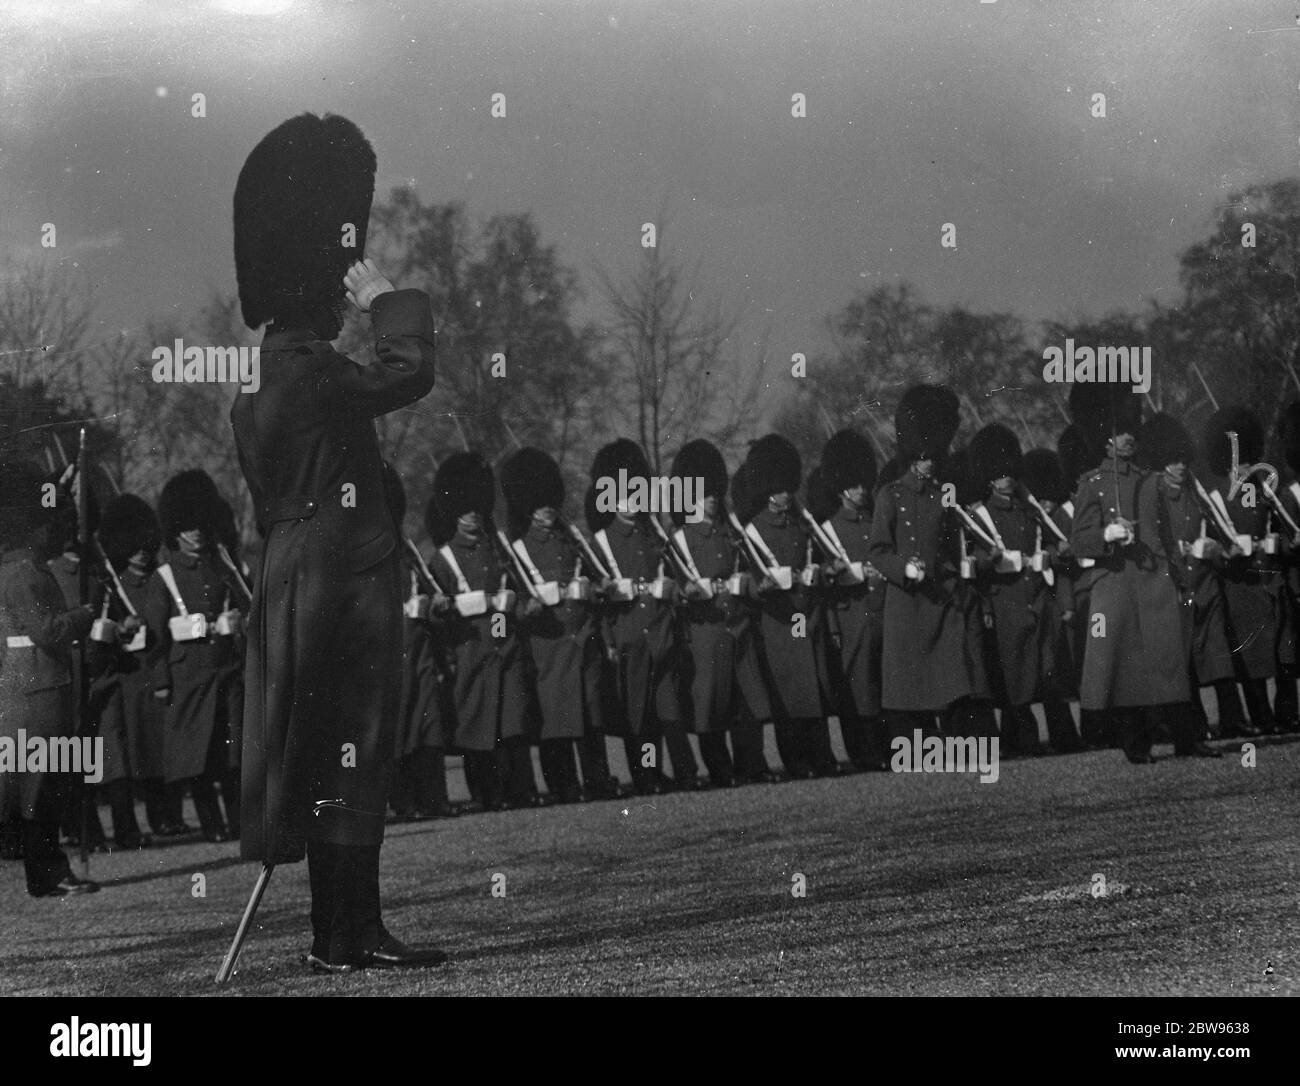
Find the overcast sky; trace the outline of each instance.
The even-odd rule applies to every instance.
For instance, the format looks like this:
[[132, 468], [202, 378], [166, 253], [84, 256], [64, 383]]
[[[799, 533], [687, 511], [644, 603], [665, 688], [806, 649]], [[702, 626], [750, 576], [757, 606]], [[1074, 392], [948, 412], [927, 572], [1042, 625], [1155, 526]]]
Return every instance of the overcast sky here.
[[[423, 200], [464, 200], [473, 216], [528, 210], [591, 294], [584, 316], [600, 316], [594, 269], [627, 270], [639, 255], [640, 225], [670, 209], [666, 246], [699, 267], [698, 292], [742, 313], [745, 344], [770, 331], [773, 358], [824, 345], [823, 318], [864, 288], [906, 277], [933, 302], [1014, 311], [1033, 319], [1138, 307], [1146, 296], [1177, 297], [1176, 253], [1207, 232], [1216, 203], [1236, 186], [1296, 172], [1300, 153], [1300, 30], [1295, 3], [1188, 0], [995, 0], [757, 0], [532, 1], [418, 0], [176, 2], [0, 0], [0, 240], [8, 251], [72, 263], [94, 289], [104, 334], [201, 303], [213, 288], [234, 292], [230, 210], [235, 178], [248, 152], [272, 126], [302, 110], [341, 112], [359, 124], [379, 154], [378, 192], [413, 181]], [[1090, 117], [1090, 94], [1107, 93], [1107, 119]], [[44, 222], [57, 224], [57, 250], [38, 247]], [[940, 248], [942, 223], [957, 224], [957, 250]], [[506, 94], [507, 118], [489, 116], [494, 92]], [[791, 117], [793, 93], [807, 95], [807, 118]], [[206, 119], [190, 116], [193, 93], [206, 95]]]

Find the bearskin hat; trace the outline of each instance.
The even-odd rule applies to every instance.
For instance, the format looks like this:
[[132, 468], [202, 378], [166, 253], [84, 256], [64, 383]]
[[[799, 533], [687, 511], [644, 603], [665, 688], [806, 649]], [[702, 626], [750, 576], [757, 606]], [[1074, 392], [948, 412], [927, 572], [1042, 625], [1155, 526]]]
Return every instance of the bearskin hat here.
[[819, 522], [829, 519], [840, 506], [839, 492], [828, 483], [826, 465], [818, 465], [808, 476], [805, 485], [805, 504], [812, 516]]
[[[280, 124], [256, 145], [240, 171], [234, 194], [234, 250], [239, 299], [245, 323], [255, 329], [272, 319], [309, 309], [341, 306], [344, 296], [343, 276], [352, 263], [363, 258], [366, 233], [373, 198], [376, 161], [373, 149], [356, 125], [339, 115], [303, 113]], [[345, 224], [355, 227], [355, 247], [343, 246]]]
[[746, 459], [751, 471], [750, 481], [754, 488], [752, 494], [753, 500], [764, 502], [773, 494], [785, 491], [793, 495], [799, 490], [802, 477], [802, 463], [797, 449], [785, 438], [777, 434], [768, 434], [751, 445]]
[[1217, 410], [1205, 425], [1203, 441], [1206, 464], [1212, 474], [1225, 477], [1230, 473], [1233, 464], [1231, 440], [1228, 436], [1229, 432], [1236, 432], [1238, 443], [1238, 461], [1240, 465], [1250, 465], [1259, 460], [1263, 453], [1264, 433], [1262, 424], [1258, 416], [1247, 407], [1235, 406]]
[[638, 476], [648, 479], [652, 473], [648, 460], [640, 446], [628, 438], [620, 438], [598, 449], [593, 460], [590, 476], [593, 483], [598, 483], [601, 478], [609, 478], [617, 480], [620, 470], [624, 470], [629, 478]]
[[906, 461], [921, 459], [941, 459], [948, 449], [960, 425], [960, 405], [956, 394], [944, 386], [918, 385], [910, 388], [902, 395], [895, 414], [895, 426], [899, 455]]
[[696, 439], [682, 446], [671, 464], [671, 476], [685, 478], [703, 478], [703, 496], [725, 499], [728, 485], [728, 471], [722, 454], [715, 445], [705, 439]]
[[[705, 439], [696, 439], [684, 445], [673, 459], [670, 471], [671, 478], [686, 480], [703, 479], [702, 498], [713, 497], [725, 503], [729, 479], [725, 460], [715, 445]], [[673, 509], [670, 516], [676, 525], [680, 526], [684, 523], [688, 511]]]
[[1161, 471], [1169, 464], [1181, 461], [1190, 463], [1194, 456], [1194, 444], [1190, 435], [1180, 421], [1171, 415], [1162, 412], [1154, 415], [1142, 425], [1138, 438], [1137, 458], [1140, 465], [1146, 469]]
[[821, 461], [822, 475], [825, 487], [834, 495], [854, 486], [862, 485], [870, 496], [876, 486], [877, 468], [874, 453], [869, 440], [856, 430], [846, 429], [833, 434], [823, 446]]
[[1281, 449], [1286, 462], [1293, 471], [1300, 473], [1300, 399], [1286, 405], [1280, 413], [1277, 429], [1282, 448]]
[[1082, 475], [1096, 467], [1102, 458], [1102, 452], [1093, 448], [1086, 442], [1082, 431], [1078, 426], [1071, 424], [1064, 429], [1058, 441], [1058, 455], [1067, 489], [1073, 494]]
[[13, 461], [0, 464], [0, 545], [11, 546], [19, 544], [24, 536], [55, 512], [42, 504], [43, 487], [47, 480], [40, 468], [27, 461]]
[[759, 493], [755, 480], [753, 465], [746, 459], [732, 476], [730, 488], [731, 506], [736, 516], [743, 522], [747, 523], [766, 503], [766, 495]]
[[100, 519], [97, 534], [100, 545], [114, 567], [121, 568], [140, 550], [152, 556], [161, 546], [161, 532], [156, 514], [146, 501], [130, 493], [120, 495], [108, 503]]
[[1106, 382], [1073, 383], [1069, 396], [1069, 413], [1074, 424], [1078, 427], [1090, 453], [1099, 463], [1104, 456], [1106, 444], [1115, 434], [1128, 433], [1136, 438], [1141, 426], [1141, 398], [1132, 391], [1131, 385]]
[[1050, 449], [1039, 447], [1024, 453], [1020, 478], [1029, 493], [1041, 501], [1050, 501], [1059, 504], [1069, 500], [1070, 492], [1067, 486], [1058, 454]]
[[969, 446], [970, 466], [973, 484], [984, 490], [992, 480], [1006, 476], [1019, 479], [1023, 470], [1023, 457], [1020, 444], [1015, 434], [1004, 425], [993, 423], [983, 427], [974, 436]]
[[521, 535], [525, 530], [534, 511], [547, 506], [560, 510], [564, 502], [565, 486], [558, 463], [547, 453], [534, 447], [526, 447], [518, 450], [505, 461], [501, 469], [501, 487], [504, 496], [511, 537]]
[[214, 540], [229, 545], [233, 527], [233, 512], [221, 496], [210, 476], [201, 469], [190, 469], [173, 476], [165, 485], [159, 498], [158, 515], [163, 538], [168, 547], [175, 548], [178, 535], [185, 530], [201, 529]]
[[495, 481], [492, 468], [479, 452], [467, 451], [448, 456], [437, 469], [434, 482], [434, 496], [440, 512], [452, 522], [471, 511], [480, 513], [485, 518], [491, 516], [495, 503]]

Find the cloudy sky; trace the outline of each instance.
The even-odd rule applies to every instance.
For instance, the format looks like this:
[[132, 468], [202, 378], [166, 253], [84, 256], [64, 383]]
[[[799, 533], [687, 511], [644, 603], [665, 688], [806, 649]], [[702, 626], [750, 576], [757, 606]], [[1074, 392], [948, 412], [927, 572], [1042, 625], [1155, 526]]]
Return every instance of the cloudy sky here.
[[[936, 303], [1011, 310], [1033, 319], [1138, 307], [1145, 296], [1176, 297], [1176, 253], [1206, 232], [1216, 204], [1238, 185], [1294, 173], [1300, 163], [1300, 35], [1295, 4], [1198, 0], [842, 0], [570, 0], [213, 0], [206, 2], [0, 0], [0, 242], [7, 252], [71, 264], [95, 293], [103, 334], [140, 325], [149, 315], [190, 310], [214, 289], [234, 292], [229, 206], [245, 155], [269, 128], [301, 110], [341, 112], [361, 125], [379, 153], [378, 191], [412, 182], [424, 200], [464, 200], [473, 216], [528, 210], [591, 292], [584, 316], [600, 316], [594, 268], [626, 271], [639, 257], [640, 224], [669, 211], [666, 245], [698, 268], [697, 292], [742, 313], [742, 346], [769, 332], [773, 358], [824, 346], [823, 319], [860, 290], [906, 277]], [[39, 248], [44, 222], [57, 224], [57, 250]], [[957, 225], [957, 250], [940, 248], [942, 223]], [[1090, 95], [1107, 94], [1107, 118], [1090, 117]], [[491, 95], [506, 94], [507, 118], [490, 117]], [[806, 94], [807, 118], [791, 117], [791, 95]], [[206, 118], [191, 117], [192, 94], [206, 96]]]

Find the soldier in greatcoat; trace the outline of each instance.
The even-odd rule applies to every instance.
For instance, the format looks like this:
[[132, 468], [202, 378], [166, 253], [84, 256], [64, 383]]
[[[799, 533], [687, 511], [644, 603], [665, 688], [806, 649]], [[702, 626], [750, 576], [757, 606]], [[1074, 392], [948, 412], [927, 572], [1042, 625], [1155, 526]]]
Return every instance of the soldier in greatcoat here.
[[700, 438], [684, 444], [671, 463], [671, 478], [697, 489], [695, 508], [672, 511], [673, 541], [686, 567], [677, 569], [683, 604], [680, 614], [682, 685], [688, 730], [697, 736], [702, 760], [712, 784], [722, 787], [763, 780], [770, 776], [763, 754], [761, 720], [769, 714], [769, 703], [755, 655], [757, 649], [749, 601], [755, 599], [751, 575], [743, 571], [737, 544], [727, 518], [728, 471], [721, 453], [712, 443]]
[[757, 586], [760, 658], [767, 687], [777, 747], [787, 773], [794, 778], [837, 775], [841, 772], [831, 745], [827, 718], [836, 711], [828, 666], [831, 646], [820, 582], [820, 561], [806, 523], [800, 516], [796, 498], [803, 477], [799, 453], [787, 439], [771, 433], [753, 443], [739, 472], [749, 501], [749, 508], [736, 510], [763, 569]]
[[454, 608], [446, 614], [447, 643], [454, 665], [455, 729], [451, 745], [466, 756], [466, 775], [487, 810], [543, 805], [536, 788], [530, 748], [536, 728], [529, 716], [525, 646], [519, 634], [519, 621], [530, 597], [513, 572], [511, 562], [496, 538], [492, 514], [496, 496], [494, 472], [477, 452], [461, 452], [445, 458], [436, 471], [431, 513], [425, 518], [432, 537], [440, 535], [439, 523], [455, 529], [433, 554], [429, 564], [445, 595], [454, 599]]
[[1234, 541], [1208, 529], [1213, 514], [1199, 500], [1190, 468], [1194, 447], [1191, 437], [1176, 418], [1160, 412], [1144, 422], [1138, 436], [1138, 462], [1144, 469], [1155, 473], [1165, 521], [1173, 544], [1171, 572], [1180, 594], [1190, 680], [1193, 696], [1189, 711], [1176, 711], [1168, 722], [1177, 756], [1219, 757], [1204, 741], [1208, 727], [1198, 692], [1202, 686], [1213, 686], [1218, 700], [1220, 728], [1241, 715], [1226, 622], [1226, 612], [1219, 571], [1224, 562], [1225, 546], [1231, 547]]
[[[587, 521], [595, 539], [596, 553], [612, 576], [602, 589], [600, 620], [606, 655], [605, 682], [606, 725], [611, 734], [622, 737], [634, 788], [640, 794], [699, 788], [698, 764], [683, 723], [677, 670], [679, 649], [675, 626], [676, 584], [661, 542], [649, 522], [650, 511], [631, 508], [633, 480], [643, 480], [648, 488], [652, 473], [643, 451], [629, 439], [618, 439], [598, 449], [590, 471], [592, 485], [586, 504]], [[628, 491], [612, 510], [601, 508], [598, 493], [615, 493], [620, 479], [627, 480]], [[662, 772], [664, 744], [674, 767], [672, 779]]]
[[75, 692], [72, 685], [71, 654], [75, 641], [88, 635], [98, 610], [95, 603], [70, 608], [46, 562], [61, 545], [59, 512], [44, 505], [43, 476], [35, 466], [19, 461], [0, 465], [0, 654], [0, 735], [17, 759], [19, 742], [23, 744], [24, 763], [34, 753], [31, 739], [45, 746], [44, 768], [0, 773], [0, 815], [19, 823], [27, 892], [37, 897], [74, 895], [98, 890], [97, 884], [75, 877], [59, 844], [59, 828], [71, 773], [52, 771], [53, 744], [60, 739], [70, 743], [76, 728]]
[[1057, 753], [1071, 753], [1085, 749], [1068, 702], [1078, 697], [1078, 674], [1070, 632], [1075, 619], [1077, 578], [1080, 572], [1069, 546], [1070, 517], [1065, 508], [1073, 491], [1073, 481], [1067, 485], [1059, 454], [1050, 448], [1036, 448], [1025, 452], [1022, 469], [1025, 492], [1037, 501], [1045, 518], [1045, 532], [1050, 532], [1052, 583], [1047, 587], [1051, 596], [1054, 628], [1053, 645], [1055, 664], [1053, 688], [1044, 694], [1043, 703], [1050, 747]]
[[[853, 430], [842, 430], [832, 435], [823, 446], [821, 466], [808, 481], [809, 506], [833, 546], [843, 553], [831, 555], [832, 565], [825, 594], [835, 647], [832, 674], [842, 737], [851, 762], [861, 770], [888, 769], [887, 736], [881, 708], [881, 668], [885, 579], [870, 563], [870, 539], [877, 475], [875, 456], [868, 438]], [[815, 508], [815, 493], [824, 487], [829, 510]]]
[[1140, 401], [1128, 385], [1076, 382], [1070, 396], [1070, 411], [1086, 442], [1100, 454], [1100, 466], [1082, 477], [1075, 496], [1070, 548], [1079, 559], [1093, 558], [1086, 645], [1080, 688], [1081, 709], [1109, 710], [1114, 717], [1126, 757], [1134, 764], [1150, 764], [1154, 722], [1169, 706], [1184, 706], [1191, 698], [1179, 594], [1171, 572], [1171, 542], [1163, 522], [1156, 478], [1142, 470], [1134, 460], [1141, 417]]
[[957, 499], [954, 481], [941, 482], [940, 471], [959, 424], [959, 405], [955, 394], [943, 387], [919, 385], [905, 391], [895, 415], [900, 475], [879, 488], [872, 522], [870, 559], [887, 580], [883, 624], [882, 703], [892, 735], [910, 737], [915, 729], [932, 730], [934, 717], [941, 714], [945, 733], [968, 736], [987, 729], [989, 689], [983, 661], [983, 631], [976, 596], [961, 580], [961, 524], [951, 506]]
[[151, 842], [141, 831], [135, 815], [135, 799], [144, 799], [151, 831], [171, 830], [164, 817], [164, 707], [152, 693], [148, 663], [148, 629], [143, 619], [147, 609], [148, 579], [156, 565], [161, 536], [156, 514], [144, 500], [132, 494], [121, 494], [106, 505], [96, 532], [109, 590], [106, 595], [107, 617], [117, 626], [113, 641], [93, 644], [94, 651], [107, 657], [105, 667], [97, 678], [92, 702], [98, 706], [99, 731], [105, 742], [105, 765], [103, 787], [108, 799], [114, 828], [114, 844], [135, 849]]
[[[1234, 466], [1246, 472], [1263, 457], [1264, 431], [1258, 415], [1244, 407], [1228, 407], [1216, 412], [1206, 423], [1202, 445], [1208, 475], [1205, 485], [1213, 502], [1232, 521], [1239, 543], [1229, 549], [1221, 575], [1234, 662], [1251, 724], [1266, 735], [1280, 730], [1267, 690], [1268, 681], [1276, 677], [1279, 665], [1288, 670], [1295, 662], [1295, 634], [1286, 603], [1282, 553], [1290, 547], [1290, 534], [1263, 489], [1268, 483], [1267, 469], [1233, 478]], [[1237, 457], [1235, 465], [1230, 433], [1237, 434]]]
[[[394, 288], [371, 261], [361, 261], [374, 188], [375, 154], [358, 128], [343, 117], [302, 114], [277, 127], [254, 148], [239, 175], [234, 198], [235, 263], [243, 318], [251, 329], [267, 326], [260, 350], [261, 388], [235, 395], [231, 415], [239, 457], [264, 543], [248, 625], [241, 857], [270, 864], [308, 861], [313, 939], [307, 962], [319, 972], [439, 964], [446, 954], [409, 948], [384, 928], [379, 891], [379, 858], [392, 773], [401, 675], [401, 599], [399, 544], [385, 490], [374, 419], [418, 401], [433, 387], [435, 330], [427, 294]], [[341, 331], [345, 299], [371, 315], [374, 355], [356, 362], [331, 346]]]
[[975, 543], [977, 584], [992, 620], [990, 683], [1002, 714], [1001, 753], [1007, 757], [1038, 752], [1037, 722], [1030, 706], [1059, 696], [1055, 653], [1059, 622], [1048, 581], [1056, 548], [1053, 540], [1044, 541], [1044, 532], [1051, 533], [1030, 501], [1022, 481], [1023, 458], [1017, 437], [1003, 425], [994, 423], [979, 430], [970, 443], [970, 469], [981, 498], [971, 511], [975, 522], [992, 538], [993, 546], [977, 538]]
[[603, 733], [600, 689], [602, 652], [591, 579], [583, 574], [583, 555], [570, 533], [563, 530], [560, 519], [565, 497], [564, 481], [557, 461], [541, 450], [527, 446], [516, 451], [501, 466], [501, 483], [507, 511], [509, 541], [525, 571], [545, 598], [527, 605], [522, 630], [526, 643], [536, 710], [540, 715], [539, 750], [541, 769], [551, 796], [563, 804], [580, 801], [584, 789], [595, 799], [607, 788], [607, 775], [579, 783], [576, 749], [586, 751], [583, 742]]
[[176, 474], [164, 487], [159, 502], [159, 517], [166, 558], [151, 575], [144, 613], [149, 642], [147, 652], [154, 695], [165, 704], [164, 775], [169, 790], [189, 789], [204, 838], [215, 843], [238, 838], [240, 831], [240, 769], [244, 687], [243, 590], [234, 571], [226, 566], [218, 550], [229, 509], [209, 476], [198, 468]]
[[398, 821], [458, 817], [459, 811], [448, 799], [445, 764], [445, 734], [450, 722], [450, 679], [446, 675], [445, 641], [447, 600], [435, 583], [430, 583], [426, 565], [405, 533], [406, 497], [402, 481], [391, 465], [385, 464], [385, 479], [396, 530], [401, 540], [403, 577], [407, 595], [403, 603], [403, 665], [396, 752], [397, 763], [390, 802]]

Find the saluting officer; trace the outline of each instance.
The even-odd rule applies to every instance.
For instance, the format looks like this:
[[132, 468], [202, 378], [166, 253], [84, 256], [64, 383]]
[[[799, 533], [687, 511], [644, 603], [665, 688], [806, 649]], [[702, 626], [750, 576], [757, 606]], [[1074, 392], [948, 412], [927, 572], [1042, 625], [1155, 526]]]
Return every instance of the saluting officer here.
[[[17, 749], [21, 740], [35, 737], [46, 742], [75, 735], [75, 694], [72, 686], [71, 651], [76, 641], [88, 635], [98, 609], [94, 604], [70, 608], [46, 562], [60, 547], [60, 515], [43, 504], [43, 477], [38, 468], [23, 461], [0, 465], [0, 639], [0, 735]], [[59, 844], [59, 829], [71, 774], [53, 772], [46, 770], [0, 773], [0, 812], [21, 822], [21, 842], [28, 894], [38, 897], [79, 894], [96, 891], [99, 885], [75, 877]]]
[[[241, 858], [275, 864], [308, 861], [313, 939], [307, 962], [317, 972], [440, 964], [446, 953], [407, 947], [384, 928], [380, 899], [379, 863], [393, 762], [401, 670], [401, 584], [396, 533], [386, 496], [374, 419], [417, 401], [432, 388], [435, 332], [427, 294], [395, 288], [369, 260], [361, 263], [377, 168], [373, 149], [359, 130], [344, 117], [302, 114], [277, 127], [254, 148], [240, 173], [234, 200], [235, 260], [242, 314], [250, 329], [268, 325], [261, 347], [262, 383], [258, 392], [236, 395], [231, 415], [239, 457], [265, 544], [249, 622]], [[358, 362], [334, 350], [347, 300], [371, 315], [373, 353]]]

